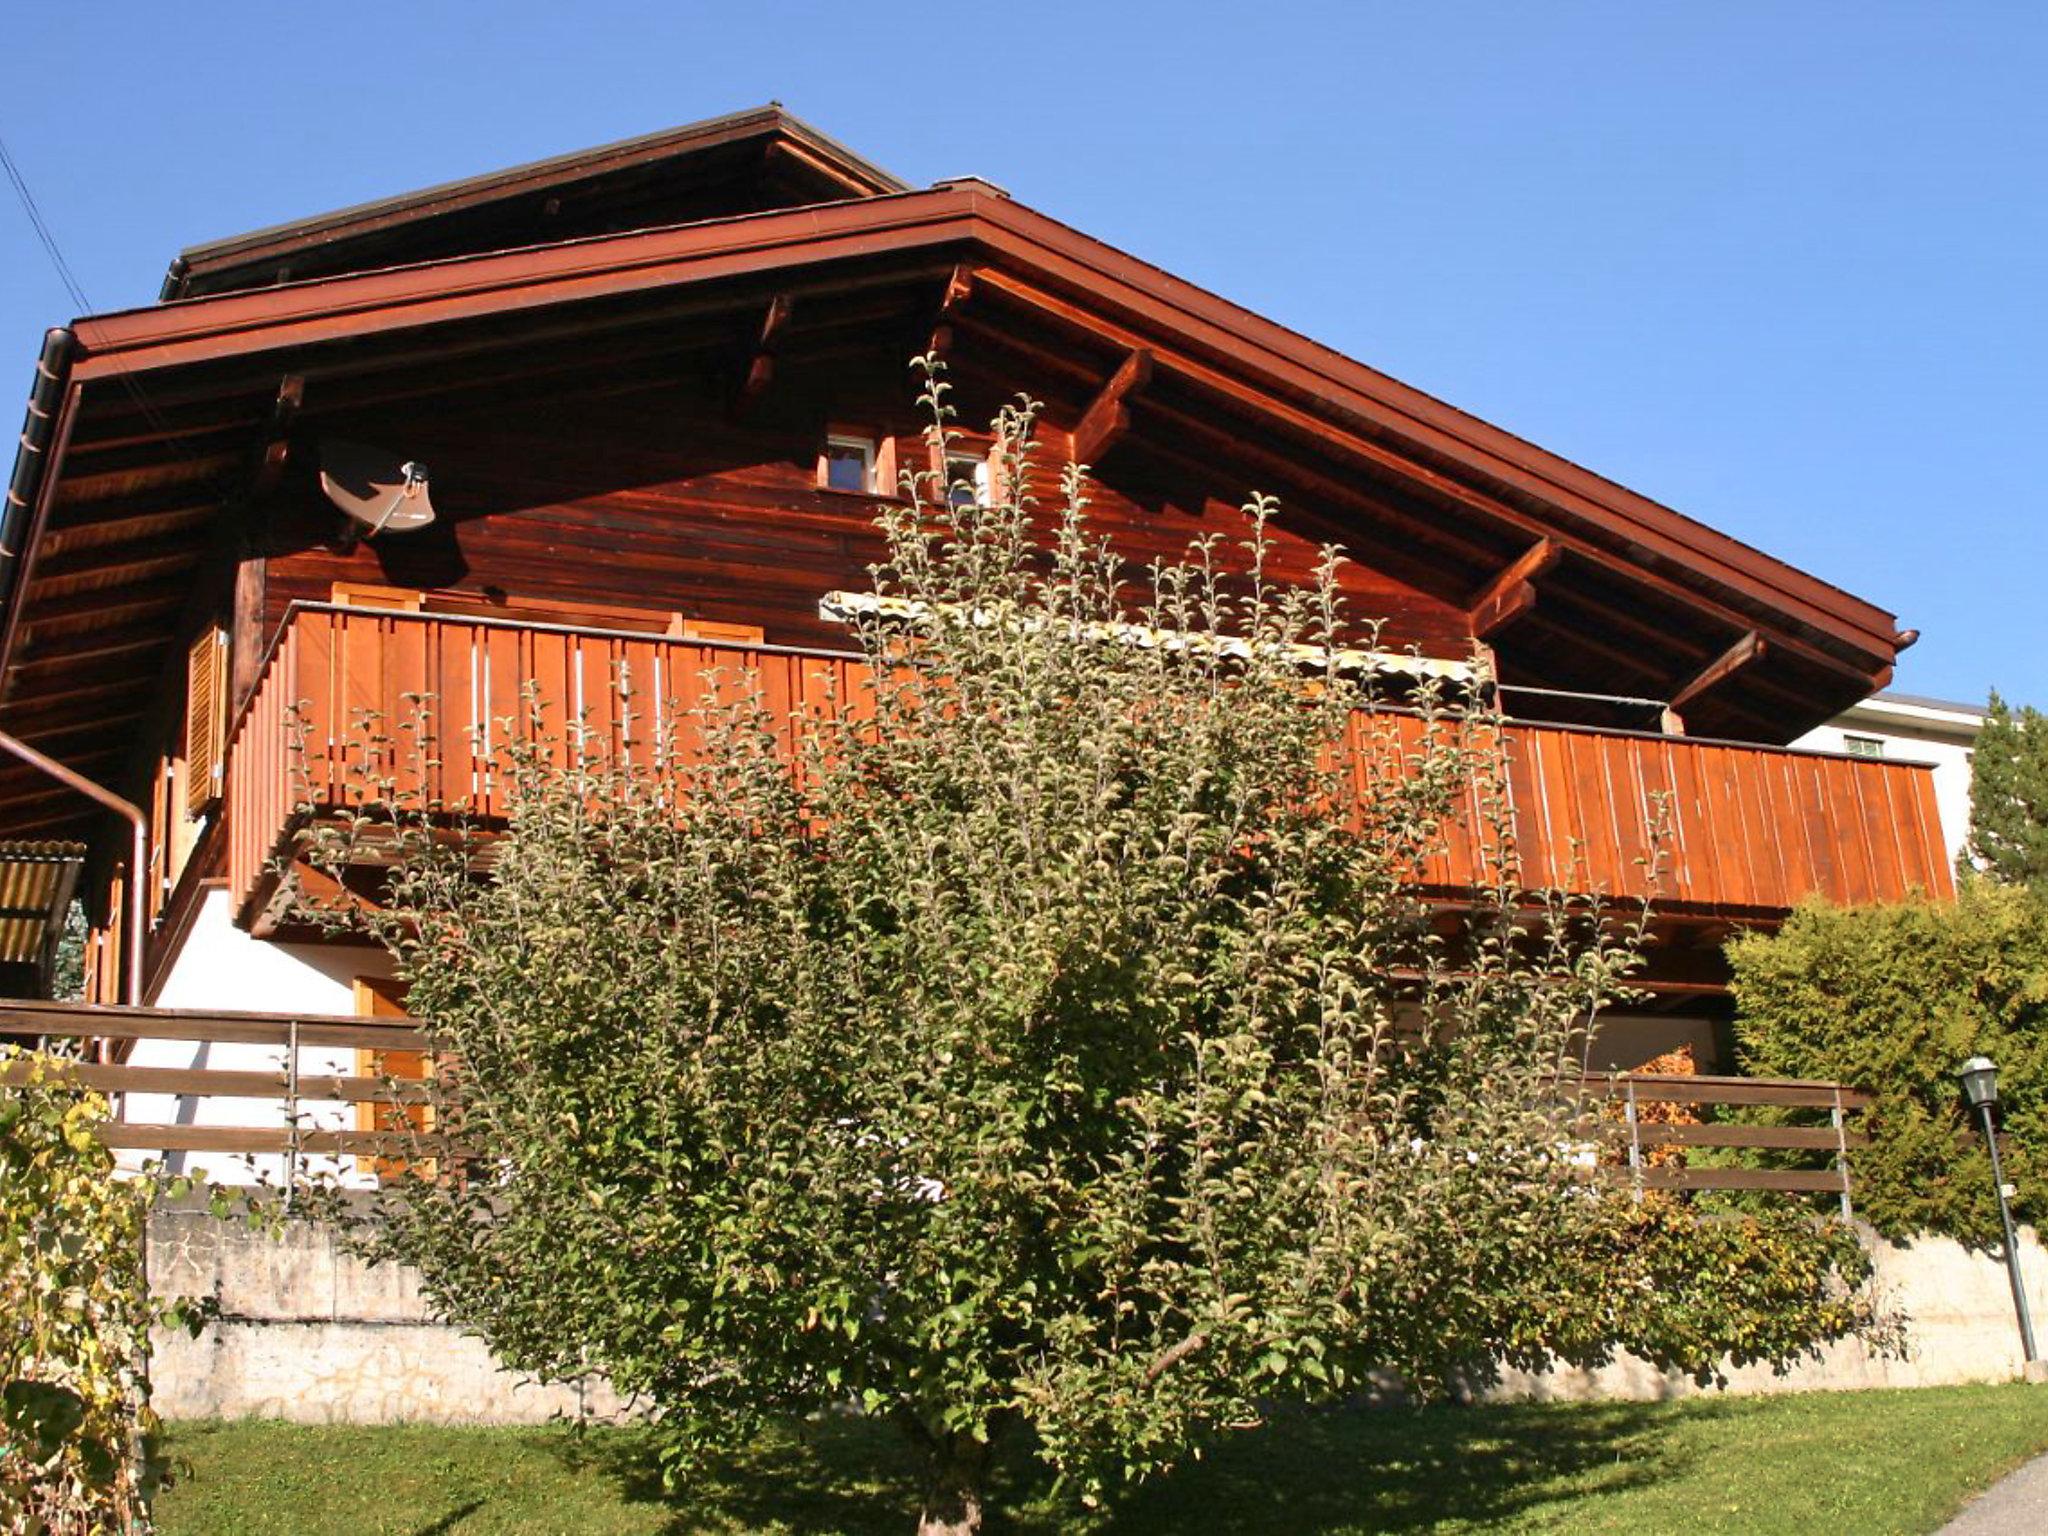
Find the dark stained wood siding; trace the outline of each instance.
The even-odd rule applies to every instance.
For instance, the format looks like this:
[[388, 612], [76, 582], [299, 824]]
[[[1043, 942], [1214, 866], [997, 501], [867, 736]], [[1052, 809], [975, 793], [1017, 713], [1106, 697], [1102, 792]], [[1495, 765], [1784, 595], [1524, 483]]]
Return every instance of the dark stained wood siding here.
[[[828, 421], [870, 422], [908, 434], [916, 430], [899, 364], [849, 370], [841, 399], [795, 393], [759, 424], [738, 425], [689, 384], [593, 398], [519, 400], [458, 411], [365, 413], [346, 432], [429, 464], [441, 526], [342, 548], [331, 542], [340, 522], [303, 473], [269, 510], [262, 608], [267, 635], [292, 601], [327, 601], [336, 582], [465, 589], [679, 610], [687, 616], [763, 626], [770, 643], [831, 645], [844, 635], [817, 617], [818, 597], [832, 588], [864, 586], [881, 548], [868, 498], [817, 489], [814, 462]], [[1234, 500], [1209, 498], [1111, 465], [1092, 493], [1091, 518], [1133, 563], [1180, 557], [1195, 539], [1221, 534], [1226, 563], [1242, 565], [1245, 525]], [[1385, 642], [1458, 657], [1470, 650], [1465, 615], [1451, 601], [1355, 563], [1343, 580], [1358, 619], [1387, 621]], [[1321, 532], [1289, 513], [1277, 526], [1271, 569], [1284, 582], [1307, 582], [1319, 557]], [[1064, 458], [1068, 434], [1049, 423], [1047, 464]], [[1227, 499], [1249, 492], [1219, 469], [1217, 490]]]

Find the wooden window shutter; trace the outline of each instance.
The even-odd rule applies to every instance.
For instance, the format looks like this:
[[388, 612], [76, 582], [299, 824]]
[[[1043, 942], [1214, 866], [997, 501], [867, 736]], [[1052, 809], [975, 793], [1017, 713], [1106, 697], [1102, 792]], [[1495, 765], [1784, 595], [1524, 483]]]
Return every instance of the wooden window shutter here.
[[184, 798], [187, 815], [201, 815], [222, 793], [229, 680], [226, 632], [212, 627], [196, 637], [188, 652], [184, 752], [185, 764]]

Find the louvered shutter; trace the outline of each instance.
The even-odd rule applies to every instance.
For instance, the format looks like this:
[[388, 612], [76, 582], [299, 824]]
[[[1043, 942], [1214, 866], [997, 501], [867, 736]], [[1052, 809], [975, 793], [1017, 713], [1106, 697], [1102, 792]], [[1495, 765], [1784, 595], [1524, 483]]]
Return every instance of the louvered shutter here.
[[201, 815], [222, 793], [222, 783], [228, 685], [226, 633], [217, 627], [199, 634], [188, 652], [185, 733], [185, 809], [190, 816]]

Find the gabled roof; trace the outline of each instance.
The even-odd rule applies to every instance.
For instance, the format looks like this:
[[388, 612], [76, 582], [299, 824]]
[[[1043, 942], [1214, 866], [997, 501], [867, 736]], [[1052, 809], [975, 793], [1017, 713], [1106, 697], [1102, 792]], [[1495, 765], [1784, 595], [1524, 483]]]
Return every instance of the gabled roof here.
[[[841, 161], [869, 189], [827, 201], [372, 267], [79, 320], [71, 349], [50, 364], [48, 475], [28, 474], [0, 551], [0, 727], [112, 763], [148, 708], [204, 555], [284, 431], [277, 414], [303, 400], [300, 424], [355, 403], [446, 387], [432, 381], [558, 370], [566, 353], [613, 371], [701, 332], [718, 367], [793, 300], [796, 329], [858, 326], [886, 300], [930, 335], [935, 320], [1032, 367], [1031, 386], [1064, 389], [1070, 415], [1104, 398], [1140, 352], [1149, 384], [1110, 405], [1132, 423], [1117, 453], [1232, 463], [1244, 483], [1321, 506], [1330, 536], [1406, 540], [1467, 585], [1464, 606], [1510, 615], [1502, 663], [1526, 662], [1515, 680], [1679, 700], [1696, 732], [1786, 741], [1883, 685], [1908, 636], [1886, 611], [970, 180], [899, 191]], [[243, 274], [382, 238], [382, 229], [457, 231], [468, 208], [638, 153], [619, 146], [207, 248], [195, 256]], [[776, 109], [657, 136], [684, 167], [710, 137], [759, 129], [777, 156], [795, 121]], [[73, 825], [56, 806], [21, 823], [60, 832]], [[907, 319], [889, 334], [899, 360], [915, 348]], [[0, 805], [17, 794], [0, 766]]]
[[908, 185], [773, 104], [326, 213], [188, 248], [173, 263], [159, 298], [169, 301], [266, 287], [281, 283], [793, 206], [905, 191]]

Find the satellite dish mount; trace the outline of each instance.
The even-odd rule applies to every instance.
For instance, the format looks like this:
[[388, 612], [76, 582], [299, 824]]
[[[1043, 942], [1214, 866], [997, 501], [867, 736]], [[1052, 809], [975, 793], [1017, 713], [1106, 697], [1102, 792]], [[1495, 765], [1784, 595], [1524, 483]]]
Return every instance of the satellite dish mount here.
[[401, 460], [381, 449], [331, 438], [321, 443], [319, 480], [324, 493], [359, 529], [358, 537], [369, 538], [385, 533], [402, 534], [425, 528], [436, 519], [428, 491], [429, 474], [426, 465], [417, 460]]

